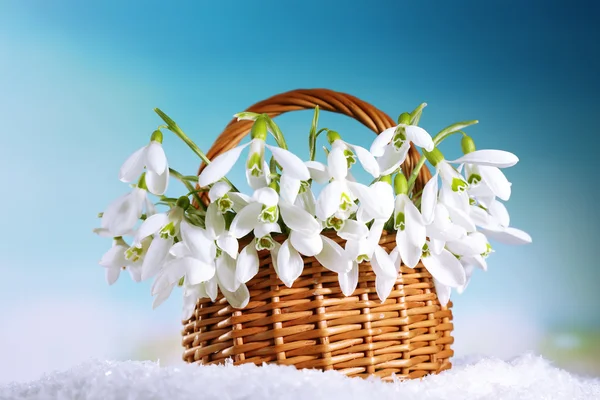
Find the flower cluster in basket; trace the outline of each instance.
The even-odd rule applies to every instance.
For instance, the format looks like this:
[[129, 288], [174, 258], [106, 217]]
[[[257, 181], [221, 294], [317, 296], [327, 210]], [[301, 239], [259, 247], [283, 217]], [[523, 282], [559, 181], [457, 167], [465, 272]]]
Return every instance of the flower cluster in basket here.
[[[136, 281], [154, 278], [151, 290], [155, 307], [167, 299], [177, 285], [183, 288], [185, 320], [190, 317], [199, 298], [217, 299], [219, 290], [234, 308], [244, 308], [251, 296], [246, 285], [259, 271], [259, 252], [269, 251], [277, 276], [289, 288], [302, 273], [304, 266], [303, 256], [313, 257], [326, 268], [338, 274], [341, 291], [349, 297], [358, 285], [359, 264], [369, 262], [376, 276], [377, 296], [384, 302], [396, 282], [401, 264], [413, 269], [420, 261], [433, 277], [438, 298], [443, 305], [447, 304], [452, 287], [460, 293], [465, 289], [475, 268], [486, 270], [486, 259], [492, 251], [489, 239], [511, 244], [528, 244], [532, 240], [527, 233], [509, 226], [509, 215], [503, 203], [511, 196], [511, 184], [500, 169], [516, 165], [518, 159], [513, 153], [497, 150], [476, 150], [473, 139], [462, 130], [478, 121], [460, 122], [447, 127], [433, 137], [418, 125], [425, 103], [412, 112], [400, 114], [397, 125], [380, 133], [368, 149], [346, 142], [339, 133], [326, 128], [317, 130], [319, 110], [317, 106], [309, 134], [310, 153], [307, 162], [289, 151], [283, 133], [268, 115], [245, 112], [236, 114], [237, 119], [253, 120], [249, 141], [210, 160], [173, 120], [159, 110], [155, 110], [166, 123], [153, 132], [149, 143], [132, 154], [120, 168], [120, 181], [132, 183], [132, 191], [113, 201], [101, 215], [101, 227], [94, 232], [114, 239], [113, 247], [100, 259], [109, 284], [115, 283], [123, 269]], [[185, 176], [169, 167], [162, 145], [162, 128], [175, 133], [207, 164], [198, 176]], [[446, 160], [437, 146], [451, 134], [460, 134], [463, 156], [453, 161]], [[244, 163], [249, 192], [240, 192], [226, 177], [237, 162]], [[418, 193], [414, 183], [427, 159], [434, 169], [433, 176]], [[422, 150], [422, 156], [410, 172], [401, 170], [412, 144]], [[187, 193], [177, 198], [164, 196], [172, 176], [187, 187]], [[323, 132], [329, 146], [324, 146], [326, 163], [315, 161], [317, 139]], [[385, 233], [395, 233], [396, 246], [390, 254], [378, 244]], [[367, 183], [358, 182], [351, 172], [360, 167], [372, 176]], [[274, 138], [274, 145], [266, 143], [269, 134]], [[165, 212], [157, 212], [157, 206], [166, 207]], [[335, 234], [343, 241], [332, 240]]]

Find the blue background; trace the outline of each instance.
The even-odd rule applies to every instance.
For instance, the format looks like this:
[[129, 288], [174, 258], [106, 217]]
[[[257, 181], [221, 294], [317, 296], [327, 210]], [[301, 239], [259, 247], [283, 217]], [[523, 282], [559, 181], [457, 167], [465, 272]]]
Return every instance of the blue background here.
[[[523, 247], [497, 246], [486, 273], [477, 273], [465, 295], [453, 295], [457, 356], [481, 353], [505, 358], [531, 350], [579, 372], [599, 375], [600, 311], [600, 271], [597, 260], [598, 194], [597, 117], [600, 104], [599, 9], [595, 2], [574, 1], [336, 2], [332, 1], [194, 2], [119, 2], [0, 1], [0, 151], [2, 228], [0, 232], [0, 379], [32, 379], [53, 368], [66, 368], [88, 356], [103, 358], [158, 358], [173, 363], [179, 356], [180, 292], [176, 292], [166, 304], [152, 312], [148, 282], [135, 285], [126, 275], [109, 288], [97, 262], [111, 242], [92, 234], [98, 212], [129, 188], [117, 179], [118, 169], [127, 156], [144, 144], [160, 121], [152, 110], [160, 106], [206, 151], [233, 114], [270, 95], [297, 88], [324, 87], [356, 95], [395, 117], [424, 101], [429, 104], [420, 123], [432, 134], [453, 122], [478, 118], [481, 124], [468, 129], [479, 147], [512, 150], [522, 161], [505, 173], [513, 183], [513, 195], [508, 205], [513, 225], [531, 233], [534, 243]], [[313, 112], [305, 111], [277, 119], [293, 149], [307, 155], [306, 136]], [[347, 140], [368, 147], [373, 136], [367, 129], [345, 117], [322, 114], [320, 125], [339, 130]], [[172, 167], [193, 174], [199, 162], [175, 136], [167, 134], [164, 143]], [[459, 138], [451, 138], [442, 147], [449, 158], [458, 155]], [[244, 180], [237, 168], [231, 180]], [[183, 190], [174, 182], [170, 194]]]

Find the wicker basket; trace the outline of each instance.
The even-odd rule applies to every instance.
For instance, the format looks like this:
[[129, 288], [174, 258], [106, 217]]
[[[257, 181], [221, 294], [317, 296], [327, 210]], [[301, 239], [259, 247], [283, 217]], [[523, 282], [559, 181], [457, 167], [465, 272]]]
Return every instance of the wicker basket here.
[[[205, 364], [218, 364], [231, 357], [235, 364], [266, 362], [305, 368], [339, 371], [350, 376], [366, 377], [372, 375], [388, 380], [394, 375], [402, 379], [417, 378], [451, 368], [450, 358], [453, 354], [451, 332], [453, 328], [450, 306], [442, 307], [437, 298], [432, 278], [420, 262], [414, 270], [402, 265], [395, 287], [385, 302], [378, 300], [375, 287], [375, 275], [369, 263], [360, 264], [359, 285], [351, 297], [344, 297], [339, 286], [337, 274], [322, 267], [314, 257], [304, 257], [304, 272], [289, 289], [278, 278], [272, 266], [269, 251], [258, 252], [261, 266], [258, 274], [247, 283], [251, 298], [247, 307], [241, 310], [233, 309], [221, 295], [214, 303], [207, 299], [200, 299], [191, 319], [184, 321], [183, 337], [184, 361]], [[318, 105], [320, 109], [345, 114], [358, 120], [376, 133], [395, 125], [389, 116], [353, 96], [324, 89], [292, 91], [272, 97], [251, 107], [247, 111], [266, 113], [272, 117], [293, 110], [311, 109]], [[248, 132], [252, 122], [232, 120], [207, 154], [212, 158], [236, 146]], [[402, 170], [409, 174], [420, 156], [412, 147]], [[379, 244], [390, 251], [395, 247], [395, 234], [384, 233]], [[415, 191], [421, 190], [431, 175], [424, 167], [417, 180]], [[329, 237], [343, 245], [343, 240], [336, 236]], [[281, 243], [286, 237], [275, 237]]]

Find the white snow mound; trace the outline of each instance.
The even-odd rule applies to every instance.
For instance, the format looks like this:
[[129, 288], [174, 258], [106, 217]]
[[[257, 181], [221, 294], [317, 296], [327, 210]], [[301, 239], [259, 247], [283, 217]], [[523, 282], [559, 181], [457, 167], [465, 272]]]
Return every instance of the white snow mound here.
[[524, 355], [509, 362], [493, 359], [485, 359], [457, 362], [452, 370], [420, 380], [387, 383], [374, 378], [367, 379], [349, 378], [333, 371], [300, 370], [290, 367], [267, 365], [260, 367], [252, 365], [234, 366], [230, 364], [222, 366], [183, 365], [176, 367], [161, 367], [155, 362], [110, 362], [90, 361], [63, 372], [55, 372], [30, 383], [12, 383], [0, 387], [0, 399], [80, 400], [141, 399], [147, 400], [162, 399], [211, 399], [230, 400], [253, 399], [261, 400], [280, 399], [323, 400], [378, 399], [415, 399], [419, 400], [470, 399], [563, 399], [567, 400], [586, 399], [600, 399], [600, 380], [575, 376], [554, 367], [539, 356]]

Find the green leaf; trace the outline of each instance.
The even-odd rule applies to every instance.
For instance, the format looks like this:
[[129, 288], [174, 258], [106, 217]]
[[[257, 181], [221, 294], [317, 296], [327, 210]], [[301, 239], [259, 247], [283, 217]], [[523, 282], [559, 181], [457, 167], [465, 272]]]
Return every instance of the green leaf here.
[[459, 132], [466, 127], [476, 124], [480, 121], [477, 120], [473, 120], [469, 121], [465, 121], [456, 123], [449, 126], [441, 130], [433, 139], [434, 145], [438, 145], [440, 143], [447, 137], [455, 133]]
[[238, 119], [239, 120], [250, 120], [254, 121], [262, 114], [246, 111], [245, 112], [241, 112], [234, 115], [234, 117]]
[[319, 116], [319, 109], [318, 104], [315, 108], [311, 128], [309, 134], [309, 147], [310, 161], [314, 161], [316, 154], [316, 142], [318, 134], [317, 133], [317, 128]]
[[424, 108], [427, 106], [427, 103], [422, 103], [410, 113], [411, 117], [410, 125], [418, 125], [419, 122]]

